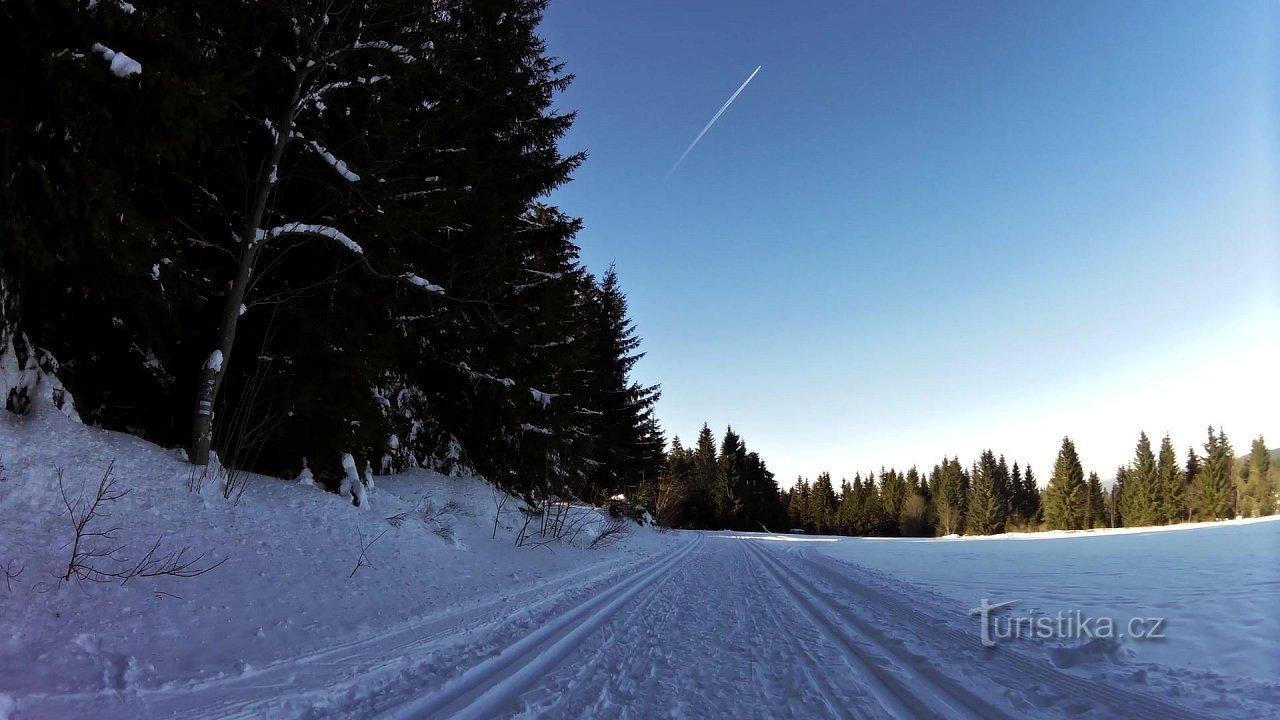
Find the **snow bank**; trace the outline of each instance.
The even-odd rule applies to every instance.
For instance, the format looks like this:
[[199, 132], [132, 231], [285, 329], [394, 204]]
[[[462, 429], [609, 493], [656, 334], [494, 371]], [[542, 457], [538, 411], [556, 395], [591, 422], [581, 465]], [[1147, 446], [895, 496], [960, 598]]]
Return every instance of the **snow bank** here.
[[[626, 542], [590, 551], [586, 532], [576, 546], [513, 547], [524, 518], [513, 499], [501, 508], [492, 487], [477, 478], [448, 478], [426, 470], [378, 478], [377, 499], [367, 511], [354, 507], [349, 499], [289, 480], [252, 476], [241, 503], [224, 500], [219, 492], [189, 493], [190, 471], [180, 452], [165, 450], [130, 436], [84, 426], [46, 408], [23, 417], [0, 411], [0, 566], [23, 570], [0, 587], [0, 708], [13, 720], [53, 717], [129, 718], [159, 716], [189, 717], [188, 697], [208, 701], [248, 692], [256, 717], [333, 716], [408, 672], [421, 683], [440, 683], [537, 619], [501, 612], [504, 597], [527, 592], [544, 599], [548, 611], [624, 568], [672, 548], [674, 538], [636, 526]], [[60, 583], [53, 575], [66, 567], [71, 529], [58, 489], [57, 470], [72, 498], [91, 493], [110, 462], [122, 488], [130, 491], [109, 509], [119, 564], [136, 563], [157, 540], [166, 551], [189, 547], [188, 555], [227, 562], [206, 575], [187, 579], [164, 577], [120, 583]], [[378, 662], [338, 683], [326, 682], [285, 702], [277, 690], [256, 690], [252, 678], [275, 667], [324, 668], [345, 657], [341, 648], [363, 643], [379, 648]], [[477, 626], [408, 653], [394, 635], [473, 611]], [[333, 656], [327, 664], [309, 659]]]

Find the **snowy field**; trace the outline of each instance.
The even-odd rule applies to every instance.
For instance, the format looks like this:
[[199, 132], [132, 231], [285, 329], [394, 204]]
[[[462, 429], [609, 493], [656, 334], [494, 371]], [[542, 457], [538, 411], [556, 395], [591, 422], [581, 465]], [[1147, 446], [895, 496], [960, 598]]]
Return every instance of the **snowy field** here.
[[[176, 454], [124, 435], [87, 428], [48, 412], [26, 419], [0, 413], [0, 566], [10, 570], [0, 590], [0, 720], [35, 718], [875, 718], [1258, 718], [1279, 716], [1280, 522], [1229, 523], [1153, 532], [935, 540], [872, 540], [749, 533], [660, 533], [633, 525], [626, 539], [601, 549], [587, 548], [605, 518], [589, 509], [576, 542], [514, 548], [521, 520], [509, 502], [494, 528], [495, 496], [483, 482], [420, 472], [379, 480], [366, 510], [299, 483], [256, 477], [238, 504], [222, 498], [213, 482], [191, 493], [187, 468]], [[125, 496], [110, 503], [98, 529], [118, 528], [112, 541], [90, 537], [89, 547], [119, 550], [93, 561], [108, 569], [135, 565], [159, 538], [161, 554], [189, 547], [201, 567], [226, 557], [225, 563], [198, 577], [63, 582], [73, 534], [56, 480], [59, 467], [73, 504], [83, 483], [90, 494], [111, 461]], [[983, 602], [1018, 601], [995, 619], [1079, 611], [1092, 618], [1159, 618], [1162, 640], [1024, 636], [982, 645], [981, 620], [968, 612]]]

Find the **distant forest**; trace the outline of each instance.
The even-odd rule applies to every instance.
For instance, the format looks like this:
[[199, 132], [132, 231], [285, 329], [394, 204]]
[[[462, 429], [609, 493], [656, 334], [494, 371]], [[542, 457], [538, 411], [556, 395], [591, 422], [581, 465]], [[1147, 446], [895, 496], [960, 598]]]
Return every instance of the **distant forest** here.
[[1061, 530], [1162, 525], [1188, 521], [1274, 514], [1280, 507], [1280, 465], [1259, 435], [1246, 456], [1236, 457], [1224, 431], [1210, 428], [1202, 454], [1191, 446], [1181, 462], [1168, 435], [1155, 452], [1146, 433], [1140, 435], [1132, 462], [1117, 469], [1115, 481], [1105, 488], [1095, 471], [1086, 477], [1073, 441], [1065, 437], [1046, 486], [1042, 488], [1030, 466], [1024, 468], [987, 449], [967, 468], [956, 458], [945, 458], [926, 473], [913, 466], [905, 472], [892, 468], [840, 480], [838, 487], [827, 472], [811, 481], [802, 477], [783, 492], [757, 453], [747, 453], [742, 439], [730, 428], [717, 452], [712, 432], [704, 425], [695, 448], [684, 448], [677, 437], [667, 455], [666, 469], [655, 501], [663, 518], [677, 526], [750, 530], [801, 530], [812, 533], [863, 536], [894, 536], [987, 535], [1013, 531]]

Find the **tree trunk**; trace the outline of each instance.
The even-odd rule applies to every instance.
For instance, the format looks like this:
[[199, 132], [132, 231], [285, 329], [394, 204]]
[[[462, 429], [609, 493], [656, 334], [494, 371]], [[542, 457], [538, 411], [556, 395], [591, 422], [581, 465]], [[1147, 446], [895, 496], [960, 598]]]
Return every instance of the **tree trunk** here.
[[189, 455], [191, 463], [198, 466], [208, 465], [213, 435], [214, 408], [234, 344], [240, 314], [262, 242], [258, 237], [272, 190], [276, 181], [277, 169], [289, 142], [294, 119], [298, 111], [302, 87], [309, 72], [304, 70], [297, 74], [291, 98], [284, 111], [282, 121], [275, 126], [276, 136], [269, 161], [259, 177], [253, 207], [240, 240], [241, 246], [237, 273], [226, 295], [217, 335], [216, 347], [202, 367], [196, 395]]

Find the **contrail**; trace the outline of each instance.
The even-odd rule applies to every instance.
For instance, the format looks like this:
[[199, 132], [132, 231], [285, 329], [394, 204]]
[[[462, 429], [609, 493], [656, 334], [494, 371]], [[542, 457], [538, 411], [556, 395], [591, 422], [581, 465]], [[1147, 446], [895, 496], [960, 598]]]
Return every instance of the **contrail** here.
[[667, 173], [664, 179], [669, 178], [718, 119], [746, 87], [760, 70], [763, 66], [758, 66], [742, 84], [737, 89], [720, 108], [683, 153], [679, 159]]

